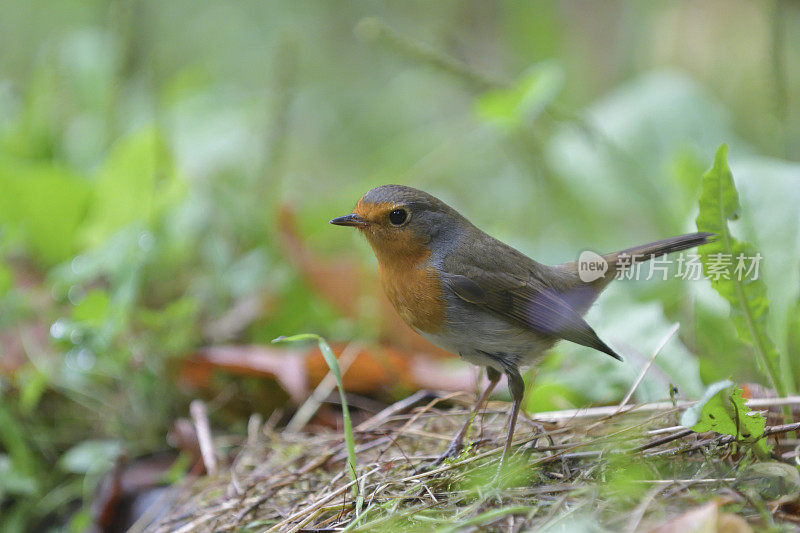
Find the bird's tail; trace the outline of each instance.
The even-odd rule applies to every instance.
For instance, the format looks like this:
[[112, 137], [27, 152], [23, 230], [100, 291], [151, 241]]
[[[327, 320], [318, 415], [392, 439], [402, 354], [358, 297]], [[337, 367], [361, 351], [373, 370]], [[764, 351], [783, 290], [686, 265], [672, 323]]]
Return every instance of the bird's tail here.
[[692, 248], [713, 241], [716, 234], [704, 232], [698, 232], [669, 238], [631, 248], [603, 256], [608, 263], [611, 269], [618, 269], [627, 267], [633, 264], [645, 261], [667, 254]]
[[695, 247], [713, 241], [717, 234], [702, 232], [673, 237], [634, 247], [602, 256], [608, 265], [601, 275], [585, 280], [581, 275], [578, 262], [574, 261], [553, 267], [556, 274], [562, 276], [567, 275], [561, 278], [560, 295], [580, 314], [585, 313], [603, 289], [612, 281], [617, 278], [616, 274], [627, 269], [632, 265], [643, 262], [662, 255]]

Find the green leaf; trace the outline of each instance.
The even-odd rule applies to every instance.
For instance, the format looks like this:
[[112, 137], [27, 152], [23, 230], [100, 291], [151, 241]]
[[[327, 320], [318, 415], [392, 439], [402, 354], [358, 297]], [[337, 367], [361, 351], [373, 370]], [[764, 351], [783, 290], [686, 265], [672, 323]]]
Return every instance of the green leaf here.
[[[800, 360], [800, 298], [798, 298], [791, 311], [786, 341], [787, 352], [790, 359], [796, 361]], [[794, 369], [795, 373], [800, 372], [800, 368]], [[800, 377], [796, 375], [796, 379]]]
[[769, 308], [765, 283], [754, 275], [744, 276], [737, 272], [738, 258], [755, 258], [760, 257], [754, 247], [733, 237], [728, 226], [728, 220], [737, 220], [740, 207], [738, 195], [727, 160], [727, 146], [723, 144], [718, 149], [713, 167], [702, 176], [699, 212], [696, 222], [698, 230], [715, 233], [719, 236], [716, 241], [699, 248], [702, 263], [713, 288], [731, 305], [731, 317], [740, 339], [753, 347], [759, 366], [766, 374], [772, 388], [782, 395], [795, 388], [789, 373], [781, 372], [781, 367], [790, 368], [789, 361], [783, 361], [774, 344], [768, 335], [766, 322]]
[[7, 265], [0, 261], [0, 298], [6, 295], [11, 288], [13, 287], [14, 283], [14, 276], [11, 270]]
[[38, 405], [40, 400], [51, 384], [50, 377], [37, 367], [30, 367], [32, 368], [20, 370], [18, 374], [18, 385], [20, 389], [19, 396], [19, 407], [22, 413], [28, 415], [32, 413]]
[[155, 128], [146, 128], [121, 140], [114, 146], [100, 170], [94, 189], [94, 197], [83, 236], [86, 245], [96, 245], [117, 230], [133, 222], [151, 223], [156, 216], [181, 196], [184, 186], [176, 175], [171, 155], [163, 138]]
[[67, 530], [71, 532], [76, 533], [90, 530], [94, 522], [93, 516], [89, 509], [83, 508], [78, 511], [70, 518]]
[[556, 62], [545, 62], [534, 66], [526, 71], [511, 87], [488, 91], [482, 94], [476, 101], [475, 108], [478, 115], [483, 120], [510, 127], [519, 126], [526, 122], [535, 120], [556, 97], [563, 86], [564, 76], [562, 68]]
[[763, 456], [768, 455], [771, 448], [763, 437], [766, 420], [760, 413], [751, 412], [746, 406], [742, 397], [742, 389], [734, 386], [733, 381], [727, 380], [710, 385], [701, 400], [684, 412], [681, 418], [681, 424], [695, 432], [700, 433], [711, 431], [736, 437], [737, 441], [754, 445], [757, 452]]
[[95, 327], [101, 326], [108, 316], [110, 308], [110, 299], [107, 291], [100, 289], [93, 289], [73, 308], [72, 317], [76, 322], [84, 322], [88, 325]]
[[87, 181], [67, 170], [52, 163], [22, 161], [4, 157], [0, 161], [0, 225], [7, 225], [23, 242], [36, 260], [48, 266], [69, 258], [76, 248], [78, 230], [85, 218], [90, 196], [90, 190]]
[[115, 440], [87, 440], [78, 444], [64, 453], [59, 460], [58, 464], [61, 469], [68, 472], [82, 474], [103, 472], [112, 467], [122, 450], [120, 442]]
[[14, 465], [10, 457], [5, 454], [0, 454], [0, 502], [2, 502], [4, 494], [17, 495], [30, 495], [36, 492], [39, 486], [38, 481], [35, 477], [19, 471]]
[[551, 379], [546, 380], [537, 381], [536, 385], [529, 390], [527, 398], [526, 411], [531, 412], [540, 412], [571, 408], [581, 405], [582, 399], [575, 389], [570, 387], [565, 384]]

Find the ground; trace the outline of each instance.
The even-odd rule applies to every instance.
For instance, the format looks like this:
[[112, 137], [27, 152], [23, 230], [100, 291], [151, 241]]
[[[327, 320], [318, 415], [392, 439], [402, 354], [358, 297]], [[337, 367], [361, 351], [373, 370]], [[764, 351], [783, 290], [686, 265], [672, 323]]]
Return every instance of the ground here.
[[[283, 431], [251, 423], [250, 434], [232, 464], [215, 475], [194, 479], [175, 491], [172, 509], [156, 531], [442, 531], [460, 530], [518, 531], [555, 529], [561, 531], [713, 531], [739, 532], [796, 527], [800, 476], [781, 455], [793, 456], [794, 441], [788, 441], [784, 427], [772, 424], [773, 458], [757, 458], [751, 448], [715, 433], [696, 434], [679, 425], [676, 419], [687, 403], [663, 403], [554, 412], [521, 417], [512, 458], [497, 476], [507, 414], [507, 403], [494, 402], [474, 421], [469, 447], [456, 459], [435, 467], [432, 463], [469, 413], [469, 395], [440, 396], [420, 392], [410, 400], [397, 403], [356, 427], [356, 482], [348, 472], [346, 448], [341, 433], [328, 430]], [[759, 408], [767, 407], [770, 421], [781, 422], [779, 412], [762, 399]]]

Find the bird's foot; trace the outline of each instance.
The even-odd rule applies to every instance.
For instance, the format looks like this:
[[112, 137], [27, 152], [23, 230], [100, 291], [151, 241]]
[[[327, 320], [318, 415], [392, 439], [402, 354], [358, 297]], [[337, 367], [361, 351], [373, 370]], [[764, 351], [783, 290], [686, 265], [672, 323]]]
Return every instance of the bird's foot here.
[[459, 456], [462, 451], [464, 447], [463, 442], [459, 439], [455, 439], [451, 441], [447, 449], [434, 461], [433, 466], [437, 466], [441, 464], [447, 460]]

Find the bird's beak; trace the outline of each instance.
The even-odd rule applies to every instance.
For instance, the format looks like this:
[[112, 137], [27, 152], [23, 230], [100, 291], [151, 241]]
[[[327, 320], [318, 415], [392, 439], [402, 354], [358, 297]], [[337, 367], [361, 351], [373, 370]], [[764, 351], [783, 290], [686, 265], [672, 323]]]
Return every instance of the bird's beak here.
[[357, 227], [363, 227], [367, 225], [367, 222], [358, 215], [354, 213], [347, 215], [343, 216], [330, 220], [329, 223], [335, 225]]

